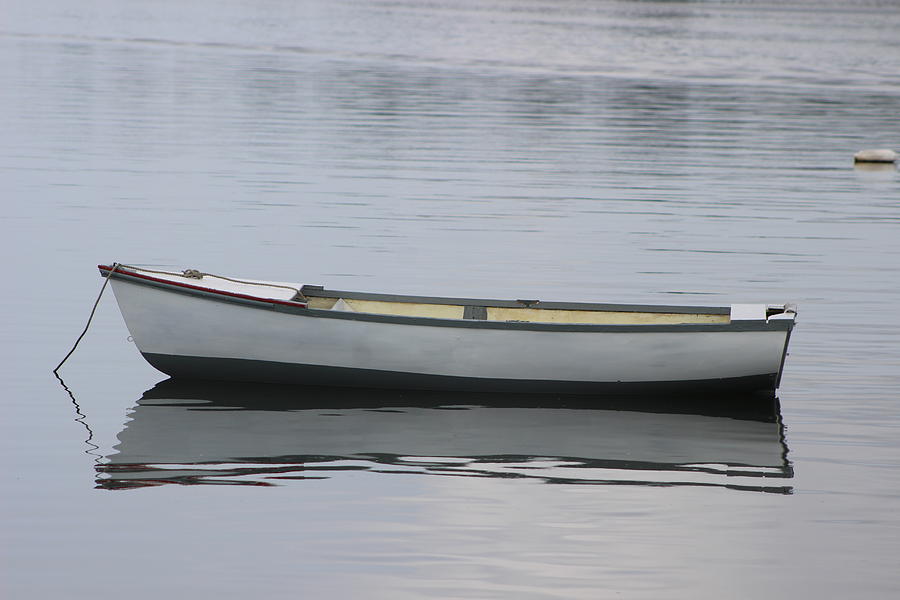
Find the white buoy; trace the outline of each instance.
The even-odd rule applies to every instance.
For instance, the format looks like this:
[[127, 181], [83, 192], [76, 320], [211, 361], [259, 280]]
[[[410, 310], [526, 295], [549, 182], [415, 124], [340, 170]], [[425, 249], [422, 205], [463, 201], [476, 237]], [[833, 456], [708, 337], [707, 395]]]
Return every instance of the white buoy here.
[[861, 163], [894, 163], [897, 159], [897, 154], [895, 151], [888, 149], [870, 149], [866, 150], [861, 150], [854, 155], [854, 162]]

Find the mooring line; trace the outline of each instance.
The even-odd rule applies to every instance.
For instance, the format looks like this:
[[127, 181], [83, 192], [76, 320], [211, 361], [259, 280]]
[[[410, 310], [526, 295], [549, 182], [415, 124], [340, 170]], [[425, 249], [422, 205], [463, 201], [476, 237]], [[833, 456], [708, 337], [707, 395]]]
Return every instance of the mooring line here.
[[96, 452], [101, 447], [93, 442], [94, 433], [86, 420], [86, 416], [82, 411], [80, 406], [76, 400], [74, 394], [61, 377], [54, 371], [55, 376], [70, 398], [75, 408], [76, 416], [75, 421], [82, 424], [87, 432], [87, 437], [84, 442], [88, 449], [83, 452], [93, 457], [96, 464], [104, 457]]
[[114, 262], [111, 269], [107, 275], [91, 311], [84, 329], [78, 337], [70, 350], [63, 359], [53, 370], [53, 374], [58, 376], [57, 372], [73, 353], [82, 339], [86, 335], [102, 296], [113, 274], [120, 265], [119, 263]]

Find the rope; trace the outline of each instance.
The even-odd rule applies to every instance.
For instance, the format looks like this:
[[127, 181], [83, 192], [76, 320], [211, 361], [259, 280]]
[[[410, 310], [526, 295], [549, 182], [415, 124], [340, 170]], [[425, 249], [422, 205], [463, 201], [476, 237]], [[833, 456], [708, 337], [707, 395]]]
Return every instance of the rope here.
[[87, 432], [87, 438], [83, 441], [88, 448], [85, 453], [94, 457], [94, 462], [98, 464], [103, 457], [96, 452], [101, 447], [93, 442], [94, 434], [86, 419], [87, 417], [82, 411], [72, 391], [66, 384], [62, 378], [54, 371], [55, 376], [70, 398], [75, 408], [76, 416], [75, 421], [82, 424]]
[[97, 307], [113, 273], [122, 265], [118, 263], [113, 263], [112, 267], [103, 284], [91, 311], [86, 324], [83, 330], [68, 353], [58, 365], [51, 371], [58, 377], [58, 371], [60, 368], [74, 352], [80, 342], [87, 332], [96, 311]]

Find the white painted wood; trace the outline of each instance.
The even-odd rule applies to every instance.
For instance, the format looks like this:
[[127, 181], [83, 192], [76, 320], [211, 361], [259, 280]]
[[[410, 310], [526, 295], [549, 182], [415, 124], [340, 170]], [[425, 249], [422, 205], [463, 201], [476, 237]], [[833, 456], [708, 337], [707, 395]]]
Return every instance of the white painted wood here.
[[198, 357], [229, 358], [449, 376], [560, 381], [626, 382], [685, 381], [778, 373], [787, 331], [591, 332], [534, 331], [406, 325], [335, 318], [313, 318], [194, 296], [114, 278], [112, 285], [129, 330], [141, 352]]
[[759, 321], [765, 321], [768, 305], [764, 304], [732, 304], [731, 307], [730, 317], [731, 321], [744, 321], [748, 320]]
[[335, 303], [330, 310], [342, 312], [356, 312], [343, 298], [339, 298]]

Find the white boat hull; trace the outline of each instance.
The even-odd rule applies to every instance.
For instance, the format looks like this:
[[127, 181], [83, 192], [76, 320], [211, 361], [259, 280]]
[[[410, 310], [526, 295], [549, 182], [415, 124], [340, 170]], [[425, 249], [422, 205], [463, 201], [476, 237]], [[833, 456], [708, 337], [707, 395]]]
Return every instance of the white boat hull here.
[[133, 277], [120, 271], [110, 280], [127, 326], [141, 353], [155, 368], [176, 377], [314, 384], [442, 389], [469, 389], [575, 393], [692, 389], [701, 387], [775, 390], [793, 320], [748, 321], [721, 325], [561, 325], [526, 323], [497, 323], [368, 315], [288, 306], [287, 301], [269, 305], [239, 298], [225, 298]]

